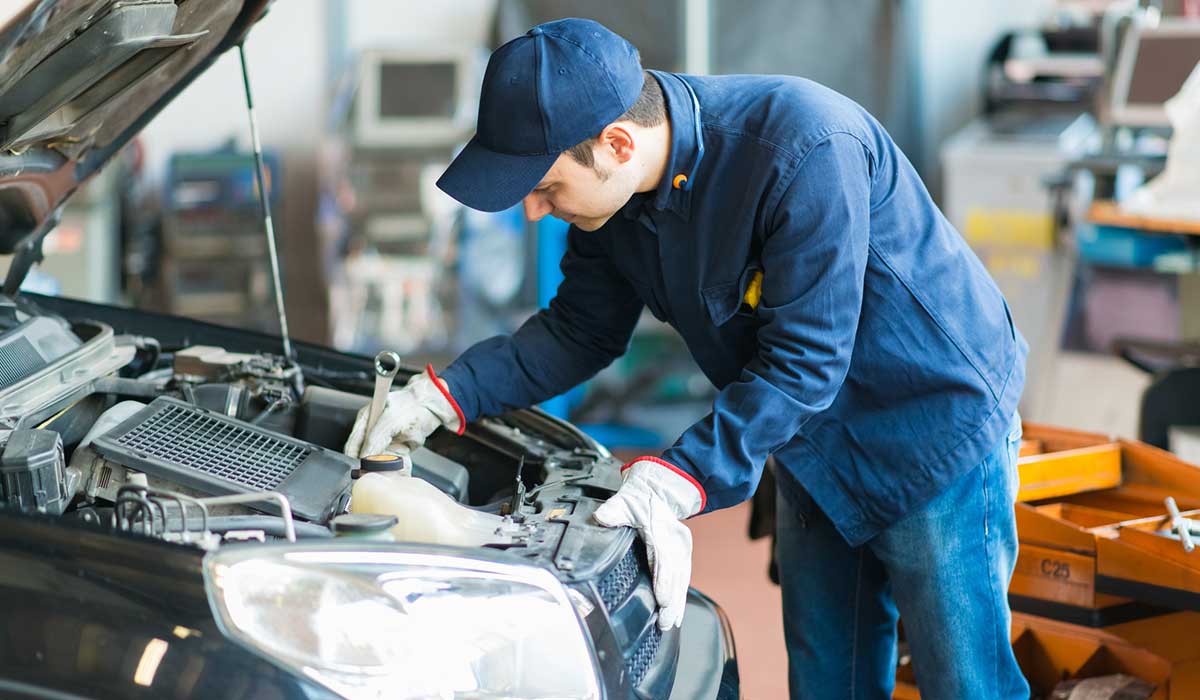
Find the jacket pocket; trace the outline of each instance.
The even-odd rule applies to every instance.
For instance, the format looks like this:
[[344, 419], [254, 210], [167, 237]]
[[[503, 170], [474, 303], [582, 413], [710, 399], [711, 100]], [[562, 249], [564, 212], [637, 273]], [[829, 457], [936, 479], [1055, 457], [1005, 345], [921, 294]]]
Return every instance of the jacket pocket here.
[[714, 325], [722, 326], [736, 315], [753, 317], [755, 310], [745, 303], [745, 296], [756, 274], [762, 271], [759, 264], [751, 264], [742, 271], [737, 280], [710, 286], [700, 290], [709, 316]]

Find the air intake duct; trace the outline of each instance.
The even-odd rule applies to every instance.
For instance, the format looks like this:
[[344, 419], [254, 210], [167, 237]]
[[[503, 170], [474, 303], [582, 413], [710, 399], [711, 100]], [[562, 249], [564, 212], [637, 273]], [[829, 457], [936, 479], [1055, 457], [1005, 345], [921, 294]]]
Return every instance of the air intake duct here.
[[[105, 459], [163, 480], [174, 482], [211, 496], [273, 491], [287, 496], [294, 514], [308, 521], [325, 522], [337, 511], [350, 487], [350, 471], [357, 461], [342, 454], [169, 397], [161, 397], [93, 441], [92, 448]], [[279, 515], [277, 506], [265, 503], [256, 509]]]

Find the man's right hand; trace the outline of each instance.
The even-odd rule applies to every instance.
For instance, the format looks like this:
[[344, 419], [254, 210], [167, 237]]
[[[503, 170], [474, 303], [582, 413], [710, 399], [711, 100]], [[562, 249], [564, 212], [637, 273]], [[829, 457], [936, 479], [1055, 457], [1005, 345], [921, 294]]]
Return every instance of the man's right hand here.
[[463, 415], [447, 389], [444, 381], [436, 377], [431, 367], [427, 367], [425, 373], [414, 375], [403, 388], [390, 393], [384, 408], [371, 433], [365, 435], [370, 406], [363, 407], [359, 412], [344, 449], [345, 454], [354, 458], [387, 452], [409, 453], [422, 445], [430, 433], [443, 426], [460, 433], [464, 429]]

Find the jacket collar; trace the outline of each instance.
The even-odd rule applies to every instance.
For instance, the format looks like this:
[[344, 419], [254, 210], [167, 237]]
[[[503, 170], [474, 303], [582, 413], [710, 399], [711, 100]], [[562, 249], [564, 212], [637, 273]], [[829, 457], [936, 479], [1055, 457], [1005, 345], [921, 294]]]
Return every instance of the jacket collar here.
[[660, 210], [669, 210], [677, 214], [685, 221], [689, 220], [691, 199], [704, 149], [698, 100], [691, 88], [680, 75], [650, 70], [650, 74], [659, 82], [664, 94], [671, 131], [671, 144], [666, 172], [656, 190], [633, 196], [622, 212], [628, 219], [641, 220], [644, 206]]

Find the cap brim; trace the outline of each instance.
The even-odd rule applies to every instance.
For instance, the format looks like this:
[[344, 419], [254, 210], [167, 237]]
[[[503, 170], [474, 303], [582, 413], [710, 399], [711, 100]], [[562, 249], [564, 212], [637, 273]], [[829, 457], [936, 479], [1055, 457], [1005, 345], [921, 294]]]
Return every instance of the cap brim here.
[[458, 201], [470, 208], [486, 212], [496, 212], [505, 210], [515, 205], [528, 195], [549, 170], [559, 155], [519, 156], [493, 151], [480, 144], [477, 137], [473, 137], [452, 162], [436, 183], [439, 188]]

